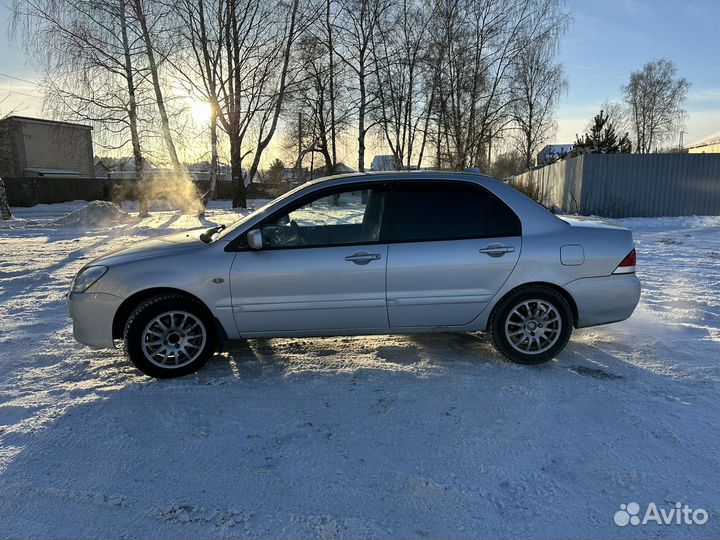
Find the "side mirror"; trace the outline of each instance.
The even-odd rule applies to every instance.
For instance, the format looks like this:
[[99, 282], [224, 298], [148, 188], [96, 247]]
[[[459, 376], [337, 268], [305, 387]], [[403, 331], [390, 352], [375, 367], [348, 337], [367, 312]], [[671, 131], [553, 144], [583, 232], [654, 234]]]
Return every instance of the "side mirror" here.
[[248, 244], [251, 248], [255, 250], [259, 250], [263, 248], [263, 243], [262, 234], [259, 229], [253, 229], [247, 233], [247, 240]]

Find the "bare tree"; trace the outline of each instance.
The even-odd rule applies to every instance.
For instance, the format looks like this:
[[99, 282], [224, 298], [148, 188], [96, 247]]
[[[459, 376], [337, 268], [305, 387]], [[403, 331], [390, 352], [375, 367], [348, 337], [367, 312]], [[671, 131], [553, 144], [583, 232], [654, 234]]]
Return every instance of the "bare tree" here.
[[335, 66], [330, 63], [330, 50], [323, 36], [309, 32], [298, 41], [296, 53], [296, 61], [299, 66], [299, 81], [298, 88], [291, 97], [289, 104], [292, 113], [287, 124], [289, 134], [291, 139], [298, 142], [296, 169], [298, 170], [305, 155], [317, 153], [323, 157], [326, 174], [334, 174], [337, 166], [336, 142], [338, 135], [347, 127], [348, 109], [340, 104], [337, 94], [333, 95], [335, 88], [336, 75], [333, 71]]
[[[151, 29], [148, 20], [146, 5], [144, 0], [130, 0], [135, 18], [137, 19], [144, 48], [148, 63], [148, 68], [155, 96], [155, 101], [159, 114], [162, 138], [172, 166], [175, 171], [179, 172], [181, 168], [171, 130], [165, 100], [163, 89], [160, 81], [159, 68], [157, 60], [155, 47], [156, 43], [151, 33]], [[162, 17], [165, 12], [158, 14], [158, 17]]]
[[[9, 220], [13, 218], [9, 205], [4, 181], [0, 176], [0, 220]], [[7, 131], [6, 123], [0, 123], [0, 156], [10, 156], [10, 143]], [[0, 116], [0, 120], [4, 119], [7, 116]]]
[[686, 116], [683, 106], [690, 84], [685, 78], [678, 78], [676, 66], [669, 60], [661, 59], [646, 63], [641, 70], [631, 74], [628, 85], [623, 87], [625, 101], [628, 105], [635, 137], [636, 149], [637, 153], [650, 153], [653, 148], [666, 139], [676, 130], [682, 126]]
[[517, 175], [526, 169], [525, 158], [516, 150], [511, 150], [511, 151], [499, 154], [493, 162], [491, 170], [491, 176], [500, 179], [505, 179]]
[[496, 133], [502, 132], [513, 119], [509, 109], [512, 102], [510, 76], [517, 61], [537, 41], [545, 41], [548, 35], [556, 35], [566, 19], [558, 0], [438, 0], [438, 8], [433, 27], [432, 62], [436, 69], [435, 87], [438, 92], [437, 131], [437, 152], [444, 152], [443, 159], [451, 169], [462, 169], [470, 165], [480, 166], [487, 162], [488, 147]]
[[330, 128], [332, 171], [329, 172], [334, 173], [337, 166], [337, 140], [338, 134], [337, 111], [337, 73], [335, 59], [333, 20], [333, 0], [325, 0], [325, 26], [324, 26], [328, 56], [329, 78], [328, 83], [330, 114]]
[[[261, 158], [263, 153], [273, 138], [285, 103], [285, 99], [291, 85], [293, 76], [290, 69], [290, 62], [294, 44], [297, 39], [302, 33], [307, 24], [307, 20], [298, 22], [299, 10], [299, 0], [292, 0], [289, 9], [289, 13], [280, 33], [278, 62], [279, 71], [268, 107], [260, 115], [252, 164], [248, 172], [248, 179], [250, 183], [258, 171]], [[312, 21], [312, 15], [306, 12], [305, 16]]]
[[358, 146], [358, 171], [365, 171], [366, 136], [375, 124], [369, 117], [376, 105], [376, 95], [370, 86], [375, 82], [376, 58], [373, 54], [372, 47], [378, 37], [379, 25], [391, 2], [390, 0], [339, 0], [340, 9], [338, 20], [335, 27], [335, 42], [337, 55], [353, 74], [353, 88], [356, 98], [357, 138]]
[[549, 33], [548, 38], [534, 40], [518, 58], [512, 83], [513, 93], [512, 117], [517, 128], [517, 149], [522, 157], [526, 169], [532, 167], [536, 153], [555, 129], [554, 113], [560, 93], [568, 87], [561, 65], [551, 61], [556, 48], [556, 39]]
[[8, 220], [12, 219], [12, 215], [10, 209], [7, 196], [4, 182], [2, 178], [0, 178], [0, 220]]
[[[290, 63], [293, 46], [303, 27], [304, 21], [299, 21], [299, 0], [291, 0], [289, 4], [282, 0], [210, 0], [215, 2], [212, 11], [215, 16], [213, 38], [199, 36], [201, 54], [197, 54], [198, 72], [203, 73], [208, 85], [206, 90], [217, 113], [217, 121], [227, 135], [229, 144], [234, 207], [246, 207], [247, 187], [257, 173], [262, 155], [274, 136], [289, 87], [294, 81]], [[250, 156], [251, 162], [246, 175], [243, 170], [243, 161]]]
[[375, 43], [372, 48], [376, 69], [378, 106], [375, 113], [385, 139], [394, 157], [398, 169], [411, 167], [416, 140], [426, 131], [433, 94], [426, 94], [427, 65], [424, 61], [429, 39], [428, 27], [434, 14], [428, 5], [414, 0], [402, 0], [391, 7], [387, 18], [381, 19]]
[[170, 3], [178, 19], [177, 30], [181, 45], [178, 54], [169, 56], [167, 60], [173, 64], [178, 78], [182, 80], [190, 95], [198, 95], [210, 105], [209, 129], [210, 147], [210, 188], [204, 198], [209, 199], [215, 197], [219, 164], [218, 143], [218, 123], [221, 77], [220, 65], [223, 51], [223, 32], [226, 27], [227, 10], [222, 0], [183, 0]]
[[[12, 31], [21, 37], [26, 49], [31, 52], [45, 75], [43, 83], [45, 107], [53, 114], [89, 123], [95, 127], [96, 142], [108, 150], [120, 151], [130, 143], [137, 178], [143, 183], [144, 173], [143, 128], [140, 121], [140, 111], [150, 106], [150, 98], [139, 83], [146, 74], [140, 60], [142, 54], [141, 43], [130, 27], [128, 19], [128, 0], [119, 0], [103, 3], [68, 0], [57, 2], [53, 0], [15, 0], [12, 6]], [[147, 215], [146, 201], [141, 197], [140, 214]]]

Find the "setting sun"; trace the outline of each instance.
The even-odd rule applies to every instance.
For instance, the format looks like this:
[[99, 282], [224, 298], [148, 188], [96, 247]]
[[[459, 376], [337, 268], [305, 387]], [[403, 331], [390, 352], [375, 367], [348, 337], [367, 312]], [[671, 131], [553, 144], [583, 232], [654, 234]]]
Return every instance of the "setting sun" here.
[[193, 101], [190, 107], [190, 111], [194, 122], [198, 124], [202, 124], [207, 123], [210, 119], [212, 109], [210, 104], [204, 101]]

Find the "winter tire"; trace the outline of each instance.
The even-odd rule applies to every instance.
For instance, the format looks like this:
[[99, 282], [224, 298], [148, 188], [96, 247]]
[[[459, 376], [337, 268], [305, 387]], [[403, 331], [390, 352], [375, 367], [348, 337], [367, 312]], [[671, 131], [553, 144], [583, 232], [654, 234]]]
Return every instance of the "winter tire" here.
[[564, 297], [552, 288], [541, 286], [525, 286], [517, 289], [501, 301], [494, 309], [489, 322], [488, 329], [492, 337], [493, 344], [499, 352], [514, 362], [525, 364], [541, 364], [553, 358], [566, 346], [572, 332], [573, 317], [571, 309]]
[[213, 320], [204, 306], [196, 300], [180, 295], [159, 295], [142, 302], [131, 314], [125, 326], [124, 333], [125, 352], [132, 363], [143, 373], [156, 378], [171, 378], [183, 376], [197, 371], [213, 356], [217, 342], [217, 338]]

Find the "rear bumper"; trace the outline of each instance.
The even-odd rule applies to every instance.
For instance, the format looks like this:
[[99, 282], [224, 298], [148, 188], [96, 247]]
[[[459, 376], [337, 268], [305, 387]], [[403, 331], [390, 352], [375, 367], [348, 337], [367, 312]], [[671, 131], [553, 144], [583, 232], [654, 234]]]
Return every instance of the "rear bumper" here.
[[634, 273], [580, 279], [570, 282], [564, 287], [574, 299], [577, 307], [578, 316], [577, 327], [580, 328], [610, 323], [628, 319], [638, 304], [641, 292], [641, 283]]
[[73, 321], [73, 336], [78, 342], [97, 348], [113, 348], [112, 326], [114, 315], [122, 301], [119, 297], [105, 293], [70, 293], [67, 302], [69, 314]]

